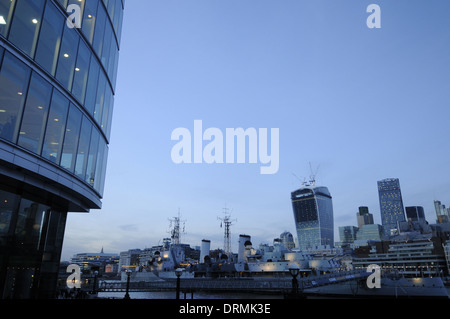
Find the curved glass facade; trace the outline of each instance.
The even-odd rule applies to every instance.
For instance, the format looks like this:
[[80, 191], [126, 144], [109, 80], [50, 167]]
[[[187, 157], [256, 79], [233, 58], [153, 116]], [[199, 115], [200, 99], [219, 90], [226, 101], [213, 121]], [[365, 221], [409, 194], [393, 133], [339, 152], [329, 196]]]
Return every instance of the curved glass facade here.
[[317, 246], [326, 245], [333, 247], [334, 243], [334, 225], [333, 216], [332, 197], [326, 187], [305, 187], [291, 193], [291, 197], [298, 239], [299, 248], [303, 250], [311, 249]]
[[[38, 251], [32, 262], [16, 256], [27, 256], [17, 244], [21, 216], [24, 215], [21, 203], [34, 203], [38, 212], [30, 219], [39, 218], [32, 228], [41, 232], [32, 241], [41, 240], [65, 227], [65, 218], [44, 227], [45, 221], [50, 223], [52, 214], [63, 216], [68, 212], [87, 212], [101, 207], [111, 127], [121, 34], [124, 0], [0, 0], [0, 200], [5, 203], [12, 197], [17, 205], [6, 208], [0, 207], [0, 297], [31, 295], [10, 287], [11, 282], [25, 282], [24, 287], [29, 287], [29, 275], [36, 279], [36, 271], [42, 271], [39, 256], [44, 256], [45, 247]], [[33, 270], [21, 277], [9, 271], [27, 263]], [[5, 251], [6, 243], [18, 249]], [[55, 255], [56, 250], [51, 254], [54, 261], [60, 257]]]

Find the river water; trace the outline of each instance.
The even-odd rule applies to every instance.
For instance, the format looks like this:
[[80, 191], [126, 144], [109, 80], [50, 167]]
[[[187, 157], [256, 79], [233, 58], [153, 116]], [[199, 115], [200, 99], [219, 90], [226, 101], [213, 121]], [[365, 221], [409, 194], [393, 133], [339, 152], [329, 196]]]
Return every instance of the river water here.
[[[180, 299], [283, 299], [283, 295], [252, 294], [246, 293], [215, 293], [199, 292], [189, 293], [185, 294], [181, 292], [180, 295]], [[129, 294], [131, 299], [176, 299], [176, 293], [173, 291], [169, 292], [130, 292]], [[115, 299], [123, 299], [125, 294], [126, 293], [120, 292], [103, 292], [98, 294], [98, 298]]]

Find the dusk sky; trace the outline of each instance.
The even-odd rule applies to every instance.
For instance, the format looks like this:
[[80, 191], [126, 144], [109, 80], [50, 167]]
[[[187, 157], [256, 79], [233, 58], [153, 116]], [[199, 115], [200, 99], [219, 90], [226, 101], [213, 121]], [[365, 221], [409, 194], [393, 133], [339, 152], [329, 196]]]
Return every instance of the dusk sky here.
[[[186, 0], [127, 0], [125, 6], [115, 104], [103, 208], [87, 214], [70, 213], [67, 222], [62, 258], [67, 261], [75, 253], [103, 251], [113, 253], [160, 244], [169, 234], [169, 219], [181, 214], [181, 219], [186, 221], [182, 242], [198, 247], [203, 239], [211, 239], [211, 249], [223, 248], [223, 232], [218, 217], [223, 217], [223, 208], [227, 207], [236, 221], [232, 227], [232, 248], [236, 251], [239, 234], [249, 234], [255, 247], [264, 242], [269, 244], [285, 230], [296, 236], [290, 193], [301, 187], [299, 179], [310, 178], [310, 164], [317, 173], [317, 184], [328, 188], [333, 198], [335, 240], [339, 241], [338, 226], [355, 225], [358, 206], [368, 206], [377, 224], [381, 222], [376, 181], [386, 178], [399, 178], [405, 206], [424, 206], [428, 223], [435, 223], [434, 199], [450, 206], [450, 2], [439, 0]], [[175, 164], [171, 157], [172, 148], [177, 142], [170, 139], [175, 128], [183, 127], [194, 133], [194, 120], [202, 120], [203, 130], [214, 127], [225, 133], [226, 128], [279, 128], [279, 171], [272, 175], [260, 175], [261, 164]], [[381, 7], [381, 28], [368, 28], [366, 7], [373, 2]]]

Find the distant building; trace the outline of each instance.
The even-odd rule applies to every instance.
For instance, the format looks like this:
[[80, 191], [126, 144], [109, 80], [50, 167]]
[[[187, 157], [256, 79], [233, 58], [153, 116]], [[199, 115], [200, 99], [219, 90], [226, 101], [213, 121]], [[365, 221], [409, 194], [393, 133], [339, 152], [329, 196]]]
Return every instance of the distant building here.
[[434, 203], [435, 208], [436, 216], [437, 223], [446, 223], [450, 221], [450, 208], [446, 208], [444, 204], [443, 206], [440, 201], [435, 200]]
[[127, 270], [135, 270], [140, 264], [140, 257], [142, 252], [141, 249], [130, 249], [130, 250], [122, 252], [120, 252], [120, 257], [118, 270], [119, 272]]
[[377, 224], [366, 224], [368, 225], [363, 225], [359, 229], [354, 242], [354, 246], [356, 247], [361, 246], [366, 246], [370, 242], [383, 240], [383, 228], [381, 225]]
[[352, 263], [355, 269], [367, 268], [371, 264], [377, 264], [384, 270], [395, 270], [408, 277], [433, 276], [438, 276], [441, 274], [447, 274], [448, 267], [446, 262], [443, 248], [441, 242], [430, 236], [419, 236], [415, 239], [409, 238], [389, 242], [377, 243], [373, 244], [368, 255], [365, 253], [353, 258]]
[[410, 207], [405, 207], [407, 220], [410, 221], [414, 221], [425, 220], [425, 217], [424, 208], [420, 206], [408, 206]]
[[397, 234], [398, 230], [398, 222], [402, 222], [406, 220], [405, 215], [400, 186], [399, 179], [393, 178], [389, 178], [377, 182], [378, 184], [378, 188], [380, 208], [381, 218], [385, 236], [389, 236]]
[[280, 236], [280, 239], [282, 244], [286, 249], [290, 250], [294, 248], [295, 248], [295, 244], [294, 239], [292, 233], [285, 231], [287, 232], [283, 232]]
[[352, 226], [341, 226], [343, 227], [339, 227], [339, 235], [340, 239], [339, 246], [352, 246], [356, 238], [358, 230], [358, 227]]
[[314, 186], [306, 186], [291, 193], [292, 204], [298, 239], [298, 244], [300, 249], [305, 250], [311, 249], [318, 246], [328, 246], [332, 247], [334, 244], [334, 227], [333, 212], [332, 197], [327, 187], [318, 187]]
[[360, 228], [364, 225], [369, 224], [374, 224], [373, 215], [369, 213], [369, 211], [368, 207], [362, 206], [363, 207], [359, 207], [359, 210], [357, 214], [357, 220], [358, 228]]
[[89, 269], [94, 266], [101, 267], [98, 269], [102, 272], [105, 271], [106, 264], [118, 264], [119, 260], [119, 254], [112, 254], [104, 253], [103, 250], [99, 253], [80, 253], [71, 258], [71, 264], [78, 264], [83, 269]]

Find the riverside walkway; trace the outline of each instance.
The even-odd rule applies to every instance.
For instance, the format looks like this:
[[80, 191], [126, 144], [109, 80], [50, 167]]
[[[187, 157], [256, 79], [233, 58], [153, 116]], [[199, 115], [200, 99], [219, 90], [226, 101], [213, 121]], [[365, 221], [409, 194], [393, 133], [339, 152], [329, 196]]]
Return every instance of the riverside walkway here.
[[[180, 280], [180, 291], [208, 291], [221, 292], [234, 291], [238, 292], [283, 293], [292, 289], [292, 278], [287, 277], [279, 278], [261, 278], [256, 277], [244, 278], [185, 278]], [[352, 281], [365, 279], [371, 274], [364, 271], [346, 272], [334, 273], [317, 276], [311, 276], [303, 278], [298, 278], [299, 289], [304, 289], [348, 281]], [[144, 292], [167, 291], [172, 291], [176, 289], [176, 279], [168, 279], [163, 281], [145, 282], [129, 282], [128, 292]], [[115, 282], [101, 282], [98, 287], [98, 292], [126, 292], [128, 283], [120, 281]]]

